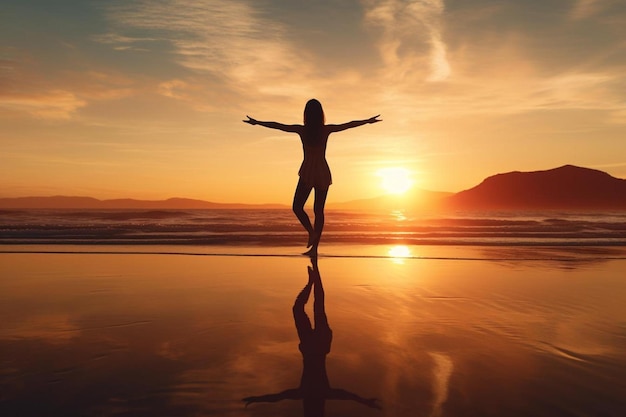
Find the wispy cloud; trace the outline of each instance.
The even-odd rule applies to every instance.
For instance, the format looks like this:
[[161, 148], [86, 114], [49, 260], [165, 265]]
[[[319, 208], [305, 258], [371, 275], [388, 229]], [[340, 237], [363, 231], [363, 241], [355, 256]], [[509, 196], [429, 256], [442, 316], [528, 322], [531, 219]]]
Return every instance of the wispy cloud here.
[[100, 43], [113, 45], [113, 49], [120, 51], [130, 50], [137, 51], [150, 51], [147, 47], [138, 46], [141, 44], [159, 41], [160, 39], [156, 38], [142, 37], [132, 37], [120, 35], [116, 33], [107, 33], [105, 34], [97, 34], [92, 37], [93, 40]]
[[573, 7], [570, 12], [570, 17], [576, 20], [589, 18], [591, 17], [603, 9], [611, 1], [603, 0], [578, 0], [574, 2]]
[[[258, 10], [243, 2], [212, 0], [198, 2], [191, 0], [162, 0], [127, 3], [110, 7], [107, 13], [116, 29], [125, 34], [110, 34], [100, 37], [100, 41], [128, 48], [144, 43], [148, 40], [168, 41], [174, 48], [173, 55], [175, 62], [194, 73], [210, 75], [215, 82], [235, 93], [258, 92], [266, 94], [283, 95], [286, 91], [293, 95], [294, 89], [302, 90], [304, 84], [297, 82], [308, 75], [306, 52], [298, 51], [288, 40], [284, 29], [280, 24], [263, 17]], [[183, 80], [168, 81], [160, 85], [160, 91], [173, 97], [182, 98], [180, 94], [172, 95], [172, 87], [183, 88]], [[149, 32], [150, 36], [134, 36], [129, 33], [140, 30]]]
[[159, 84], [158, 88], [158, 92], [163, 95], [167, 97], [181, 99], [185, 99], [186, 95], [183, 91], [190, 87], [187, 82], [177, 79], [166, 81]]
[[55, 120], [63, 120], [70, 119], [74, 112], [78, 109], [86, 105], [86, 101], [79, 98], [71, 92], [62, 90], [55, 90], [42, 93], [24, 94], [4, 94], [0, 95], [0, 107], [10, 111], [28, 114], [37, 118]]
[[459, 90], [466, 89], [466, 94], [459, 97], [456, 103], [465, 109], [452, 105], [451, 101], [447, 102], [446, 107], [469, 113], [511, 114], [542, 110], [594, 110], [619, 111], [623, 106], [618, 95], [610, 92], [610, 84], [617, 80], [614, 75], [603, 73], [572, 73], [557, 74], [551, 77], [541, 77], [537, 75], [529, 75], [498, 80], [487, 81], [479, 88], [467, 79], [458, 85]]
[[451, 72], [450, 64], [447, 59], [447, 53], [445, 44], [438, 33], [433, 34], [431, 41], [432, 46], [431, 55], [431, 72], [426, 81], [442, 81], [448, 78]]
[[[623, 100], [623, 68], [603, 65], [619, 46], [619, 42], [604, 42], [601, 48], [574, 41], [574, 37], [562, 37], [563, 27], [583, 31], [582, 27], [572, 27], [571, 17], [593, 19], [616, 4], [608, 0], [579, 0], [573, 8], [571, 16], [547, 13], [549, 9], [524, 7], [525, 13], [533, 13], [533, 24], [505, 25], [497, 21], [507, 22], [517, 10], [517, 6], [505, 5], [482, 8], [468, 4], [450, 6], [449, 11], [442, 0], [381, 1], [362, 0], [366, 11], [365, 21], [372, 30], [380, 32], [377, 44], [383, 65], [384, 83], [386, 88], [379, 93], [390, 110], [384, 110], [386, 114], [403, 119], [445, 118], [479, 114], [493, 116], [525, 113], [538, 111], [595, 110], [607, 113], [606, 121], [613, 124], [623, 122], [626, 106]], [[610, 27], [604, 37], [617, 29]]]
[[[623, 104], [610, 87], [616, 82], [616, 74], [591, 68], [570, 68], [545, 76], [544, 63], [529, 55], [526, 48], [536, 34], [511, 31], [505, 34], [491, 33], [490, 38], [470, 37], [451, 46], [445, 41], [456, 29], [450, 22], [443, 0], [362, 0], [364, 23], [379, 36], [375, 40], [382, 66], [382, 74], [373, 73], [375, 67], [334, 74], [330, 77], [321, 77], [315, 69], [319, 52], [295, 43], [290, 35], [294, 29], [275, 19], [262, 6], [242, 1], [207, 0], [200, 2], [189, 0], [159, 0], [115, 4], [106, 9], [115, 32], [100, 36], [98, 41], [129, 49], [148, 47], [157, 49], [167, 43], [173, 47], [169, 52], [171, 59], [188, 71], [158, 82], [155, 88], [159, 94], [182, 102], [199, 111], [215, 110], [216, 103], [254, 106], [257, 99], [270, 104], [274, 98], [293, 106], [295, 98], [341, 94], [344, 101], [378, 98], [394, 112], [404, 113], [407, 118], [418, 105], [422, 116], [474, 113], [507, 114], [537, 110], [595, 108], [613, 112], [615, 122], [623, 110]], [[363, 82], [373, 76], [380, 76], [384, 82], [375, 84]], [[502, 8], [483, 15], [483, 19], [495, 19], [493, 13], [505, 13]], [[393, 110], [406, 104], [406, 110]]]
[[417, 76], [427, 81], [443, 81], [452, 73], [446, 54], [446, 45], [443, 40], [441, 22], [444, 9], [443, 0], [387, 0], [383, 1], [363, 0], [366, 8], [366, 22], [376, 28], [381, 28], [382, 35], [378, 44], [378, 48], [388, 73], [393, 79], [400, 80]]
[[64, 87], [43, 87], [39, 77], [28, 68], [33, 60], [16, 48], [5, 48], [0, 56], [0, 113], [24, 114], [41, 119], [69, 119], [76, 110], [86, 105], [85, 101]]
[[19, 117], [26, 116], [44, 120], [66, 120], [74, 118], [80, 110], [94, 102], [112, 100], [132, 96], [135, 92], [134, 82], [127, 77], [111, 71], [100, 70], [96, 71], [81, 71], [73, 68], [55, 72], [42, 72], [41, 68], [42, 64], [34, 57], [25, 52], [16, 49], [12, 52], [11, 57], [0, 60], [0, 111]]

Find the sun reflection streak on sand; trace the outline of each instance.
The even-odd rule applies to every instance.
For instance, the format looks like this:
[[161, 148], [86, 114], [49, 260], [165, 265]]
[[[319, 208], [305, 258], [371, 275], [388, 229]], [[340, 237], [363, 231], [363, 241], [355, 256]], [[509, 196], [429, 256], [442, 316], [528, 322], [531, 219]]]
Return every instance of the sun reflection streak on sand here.
[[435, 366], [433, 370], [433, 395], [434, 393], [433, 409], [430, 415], [432, 417], [438, 417], [442, 415], [442, 408], [448, 397], [448, 384], [454, 367], [451, 358], [447, 355], [437, 352], [429, 352], [429, 354], [435, 363]]

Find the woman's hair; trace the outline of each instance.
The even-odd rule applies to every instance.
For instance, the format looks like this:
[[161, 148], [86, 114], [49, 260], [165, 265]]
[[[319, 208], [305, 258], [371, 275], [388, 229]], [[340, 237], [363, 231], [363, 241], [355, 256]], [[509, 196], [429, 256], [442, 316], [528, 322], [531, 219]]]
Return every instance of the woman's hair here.
[[304, 114], [304, 125], [308, 127], [316, 127], [323, 126], [325, 122], [325, 117], [323, 109], [321, 104], [318, 100], [314, 99], [310, 99], [305, 105]]
[[314, 146], [318, 143], [321, 138], [321, 130], [325, 123], [325, 115], [321, 103], [315, 99], [311, 99], [306, 103], [304, 111], [304, 124], [305, 130], [303, 138], [306, 144]]

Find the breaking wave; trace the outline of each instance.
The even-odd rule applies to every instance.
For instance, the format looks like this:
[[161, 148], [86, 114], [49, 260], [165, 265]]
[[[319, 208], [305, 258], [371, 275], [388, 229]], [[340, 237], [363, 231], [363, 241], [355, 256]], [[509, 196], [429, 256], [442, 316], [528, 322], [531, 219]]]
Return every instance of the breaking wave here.
[[[266, 210], [238, 209], [234, 210], [0, 210], [0, 244], [72, 244], [123, 245], [232, 245], [243, 244], [266, 245], [301, 245], [305, 237], [302, 228], [290, 211], [282, 209]], [[323, 239], [328, 243], [375, 244], [482, 245], [487, 246], [555, 245], [560, 246], [626, 246], [626, 213], [578, 213], [556, 212], [512, 213], [508, 212], [462, 213], [444, 217], [417, 215], [401, 212], [362, 212], [328, 211]]]

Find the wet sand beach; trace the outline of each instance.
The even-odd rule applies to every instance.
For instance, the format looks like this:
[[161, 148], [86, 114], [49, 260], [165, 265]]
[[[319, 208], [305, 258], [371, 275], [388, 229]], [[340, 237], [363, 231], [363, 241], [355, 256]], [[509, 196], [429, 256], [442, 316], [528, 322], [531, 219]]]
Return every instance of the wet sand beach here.
[[[352, 395], [322, 401], [326, 416], [617, 416], [626, 415], [626, 259], [620, 249], [497, 248], [409, 247], [405, 250], [372, 246], [362, 249], [357, 246], [326, 250], [316, 263], [324, 293], [323, 304], [333, 340], [324, 363], [329, 386]], [[0, 416], [216, 416], [305, 416], [303, 400], [274, 397], [274, 402], [257, 401], [247, 405], [241, 400], [302, 388], [303, 354], [292, 309], [296, 298], [309, 282], [311, 261], [288, 248], [232, 248], [210, 255], [168, 254], [167, 248], [149, 253], [78, 253], [71, 247], [56, 246], [53, 253], [21, 253], [9, 249], [0, 255]], [[313, 323], [315, 295], [320, 301], [320, 292], [312, 292], [304, 310]]]

